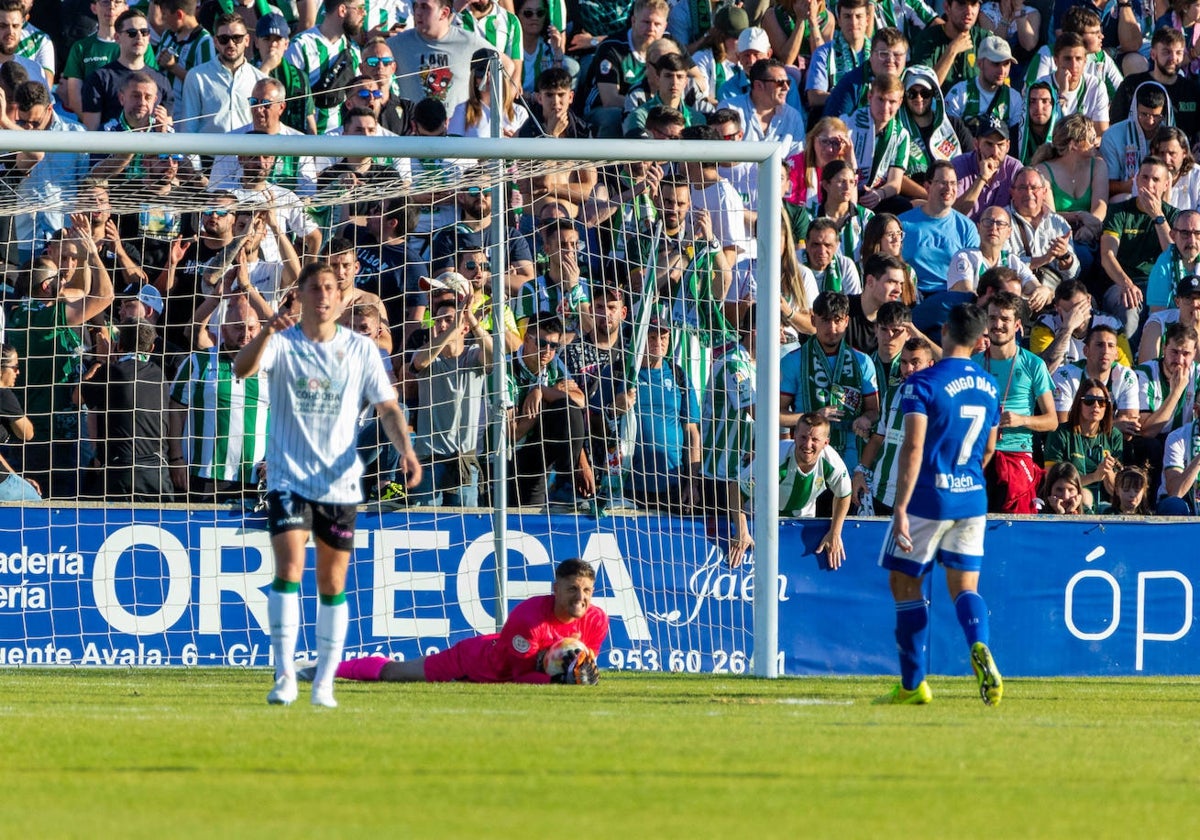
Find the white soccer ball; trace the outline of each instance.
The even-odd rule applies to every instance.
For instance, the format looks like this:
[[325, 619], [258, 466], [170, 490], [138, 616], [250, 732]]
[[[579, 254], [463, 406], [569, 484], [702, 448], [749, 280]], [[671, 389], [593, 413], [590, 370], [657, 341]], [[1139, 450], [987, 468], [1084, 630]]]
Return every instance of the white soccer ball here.
[[565, 669], [564, 663], [575, 652], [585, 652], [594, 655], [590, 650], [580, 639], [572, 637], [561, 639], [545, 651], [543, 658], [543, 670], [549, 676], [553, 677], [563, 674]]

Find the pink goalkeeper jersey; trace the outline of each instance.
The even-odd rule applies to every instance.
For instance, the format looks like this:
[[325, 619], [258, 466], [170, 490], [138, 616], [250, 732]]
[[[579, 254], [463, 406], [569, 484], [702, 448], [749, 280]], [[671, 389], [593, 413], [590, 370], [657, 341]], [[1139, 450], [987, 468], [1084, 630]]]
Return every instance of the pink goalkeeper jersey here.
[[608, 633], [608, 616], [597, 606], [590, 606], [582, 618], [564, 623], [555, 618], [553, 594], [528, 599], [513, 609], [501, 632], [463, 640], [445, 652], [428, 657], [426, 661], [426, 676], [430, 681], [467, 680], [474, 682], [548, 682], [548, 676], [537, 670], [537, 654], [564, 638], [579, 638], [593, 651], [598, 652]]

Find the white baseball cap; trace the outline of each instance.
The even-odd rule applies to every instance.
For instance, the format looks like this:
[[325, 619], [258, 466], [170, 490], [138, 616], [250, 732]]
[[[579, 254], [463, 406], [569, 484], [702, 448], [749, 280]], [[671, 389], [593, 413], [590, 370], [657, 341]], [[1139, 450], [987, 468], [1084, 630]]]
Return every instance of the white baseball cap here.
[[737, 48], [739, 53], [751, 50], [762, 53], [767, 53], [771, 51], [770, 42], [765, 30], [759, 27], [749, 27], [741, 32], [738, 37]]

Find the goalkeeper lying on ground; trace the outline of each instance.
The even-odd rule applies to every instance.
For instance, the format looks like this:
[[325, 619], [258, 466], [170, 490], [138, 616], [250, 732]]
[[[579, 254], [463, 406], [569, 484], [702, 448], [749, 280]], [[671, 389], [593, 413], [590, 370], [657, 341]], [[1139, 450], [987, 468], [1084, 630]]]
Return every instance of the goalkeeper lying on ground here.
[[[499, 634], [489, 634], [464, 640], [439, 653], [407, 661], [394, 661], [382, 656], [363, 657], [342, 662], [337, 669], [335, 677], [361, 681], [465, 681], [483, 683], [512, 682], [537, 683], [555, 682], [593, 684], [598, 680], [595, 655], [607, 636], [609, 619], [602, 609], [591, 604], [596, 572], [580, 558], [563, 561], [557, 568], [551, 594], [527, 599], [513, 609]], [[561, 659], [551, 650], [559, 641], [576, 638], [588, 649], [577, 653], [569, 651]], [[297, 662], [297, 679], [310, 681], [315, 668]]]

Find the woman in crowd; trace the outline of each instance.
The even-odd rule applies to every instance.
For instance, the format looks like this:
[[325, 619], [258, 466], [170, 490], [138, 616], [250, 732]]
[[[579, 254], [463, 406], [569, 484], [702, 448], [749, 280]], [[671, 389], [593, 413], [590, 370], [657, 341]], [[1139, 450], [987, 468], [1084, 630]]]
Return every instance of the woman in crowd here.
[[831, 162], [823, 168], [821, 175], [820, 201], [815, 204], [814, 216], [831, 218], [838, 228], [841, 253], [853, 260], [858, 261], [861, 253], [861, 242], [863, 230], [874, 214], [858, 203], [857, 172], [848, 162], [839, 159]]
[[[491, 50], [477, 50], [473, 56], [471, 63], [472, 78], [469, 83], [467, 100], [456, 107], [448, 122], [447, 134], [451, 136], [474, 137], [491, 137], [491, 119], [490, 110], [493, 106], [494, 98], [492, 94], [488, 60]], [[530, 116], [523, 106], [515, 102], [516, 88], [506, 77], [502, 82], [502, 110], [500, 122], [501, 136], [513, 137]]]
[[[876, 214], [864, 225], [861, 242], [861, 260], [865, 262], [868, 257], [876, 253], [886, 253], [903, 261], [902, 249], [905, 234], [897, 215], [885, 212]], [[916, 304], [918, 300], [915, 270], [905, 262], [907, 282], [903, 285], [901, 300], [910, 307]]]
[[1115, 488], [1116, 473], [1120, 466], [1117, 455], [1121, 453], [1124, 445], [1122, 434], [1113, 424], [1115, 407], [1105, 384], [1095, 379], [1084, 379], [1080, 384], [1068, 414], [1067, 421], [1047, 436], [1044, 451], [1045, 463], [1048, 469], [1060, 463], [1069, 463], [1077, 470], [1082, 487], [1088, 489], [1094, 502], [1088, 512], [1094, 512], [1112, 501]]
[[[810, 269], [800, 263], [792, 237], [785, 235], [782, 238], [781, 269], [781, 340], [784, 355], [799, 347], [801, 335], [811, 335], [815, 332], [811, 315], [811, 305], [819, 293], [817, 282]], [[783, 221], [785, 231], [787, 222], [786, 215]]]
[[1061, 215], [1072, 225], [1075, 242], [1095, 247], [1107, 212], [1109, 174], [1105, 162], [1097, 153], [1097, 137], [1093, 121], [1083, 114], [1072, 114], [1059, 121], [1053, 129], [1051, 143], [1035, 156], [1034, 162], [1046, 177], [1051, 189], [1052, 209]]
[[790, 188], [786, 200], [793, 204], [804, 205], [818, 199], [821, 175], [824, 167], [834, 160], [843, 160], [856, 168], [849, 127], [838, 117], [823, 117], [815, 123], [806, 136], [805, 151], [788, 158], [788, 167], [790, 174]]
[[549, 12], [546, 0], [525, 0], [517, 6], [517, 14], [521, 22], [523, 52], [522, 85], [524, 91], [531, 94], [535, 91], [536, 80], [542, 71], [551, 67], [562, 67], [570, 73], [573, 81], [577, 79], [580, 67], [577, 60], [565, 54], [567, 35], [549, 22]]

